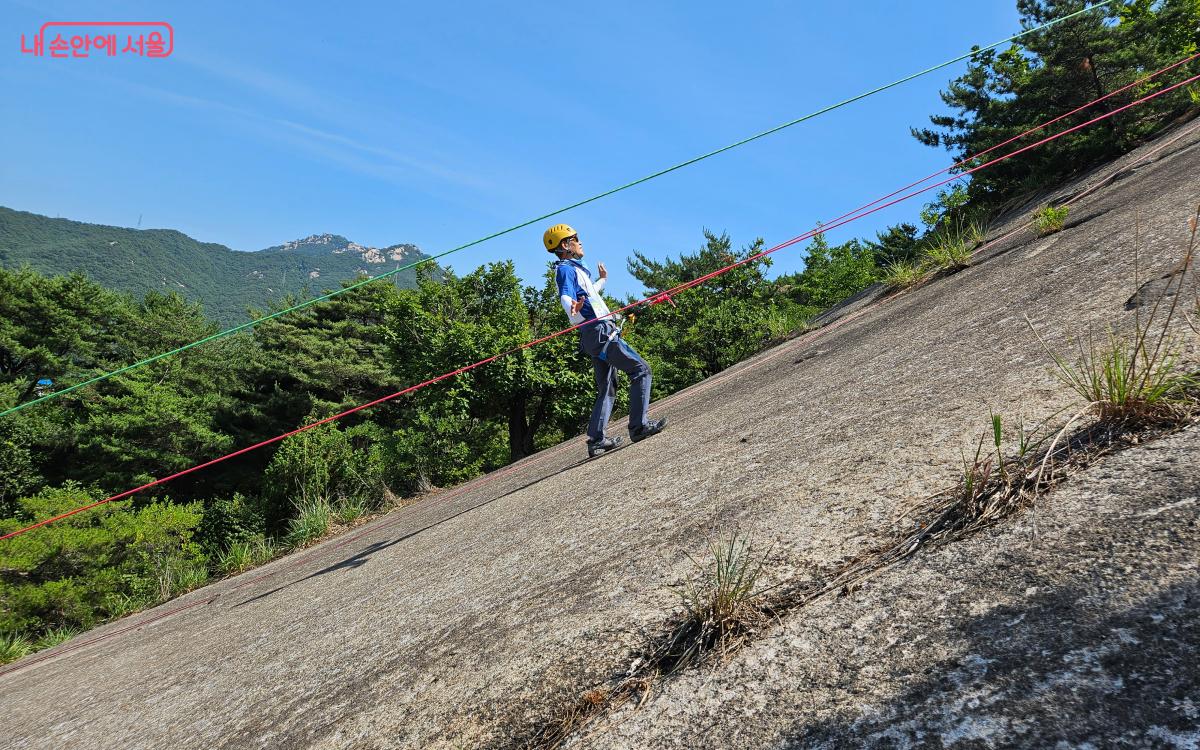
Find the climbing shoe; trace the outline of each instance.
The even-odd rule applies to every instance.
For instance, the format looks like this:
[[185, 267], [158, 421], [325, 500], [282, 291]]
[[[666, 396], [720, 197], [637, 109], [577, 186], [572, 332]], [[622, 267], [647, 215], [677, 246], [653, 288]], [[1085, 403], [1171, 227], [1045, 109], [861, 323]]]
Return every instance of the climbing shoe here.
[[630, 437], [633, 442], [637, 442], [649, 437], [662, 431], [667, 426], [667, 420], [664, 416], [664, 418], [648, 422], [636, 432], [630, 431]]
[[589, 458], [594, 458], [619, 447], [622, 443], [623, 439], [619, 437], [606, 437], [601, 440], [596, 442], [588, 440], [588, 454]]

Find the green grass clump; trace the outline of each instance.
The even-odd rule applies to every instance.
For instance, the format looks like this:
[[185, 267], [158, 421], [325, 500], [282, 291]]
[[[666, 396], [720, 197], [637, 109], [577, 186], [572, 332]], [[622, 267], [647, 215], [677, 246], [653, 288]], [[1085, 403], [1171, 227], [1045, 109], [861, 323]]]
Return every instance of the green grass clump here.
[[333, 509], [334, 516], [339, 523], [347, 525], [351, 524], [363, 516], [367, 514], [370, 510], [369, 504], [366, 498], [362, 496], [343, 497]]
[[1180, 419], [1195, 405], [1195, 390], [1200, 384], [1194, 376], [1186, 372], [1182, 365], [1180, 341], [1163, 330], [1152, 339], [1145, 328], [1139, 328], [1130, 336], [1120, 336], [1110, 328], [1106, 340], [1097, 342], [1092, 336], [1080, 343], [1078, 357], [1072, 362], [1055, 352], [1050, 352], [1060, 377], [1066, 384], [1095, 409], [1098, 419], [1106, 424], [1129, 423], [1141, 424]]
[[[1094, 409], [1099, 420], [1103, 425], [1136, 427], [1157, 424], [1179, 423], [1190, 417], [1200, 406], [1200, 376], [1188, 370], [1183, 358], [1183, 344], [1172, 325], [1177, 314], [1185, 279], [1192, 266], [1197, 244], [1197, 220], [1200, 207], [1190, 220], [1191, 236], [1182, 262], [1177, 270], [1173, 291], [1168, 285], [1145, 316], [1139, 309], [1132, 331], [1120, 335], [1110, 327], [1105, 340], [1098, 341], [1091, 335], [1078, 343], [1078, 356], [1071, 362], [1041, 342], [1055, 364], [1059, 377]], [[1134, 255], [1136, 268], [1138, 244], [1135, 240]], [[1164, 316], [1159, 316], [1167, 299]]]
[[230, 543], [226, 549], [218, 554], [217, 567], [224, 575], [235, 575], [248, 569], [255, 564], [254, 547], [250, 541], [238, 540]]
[[901, 289], [916, 285], [932, 275], [944, 271], [952, 272], [966, 268], [971, 264], [975, 252], [986, 240], [987, 226], [982, 220], [971, 221], [960, 220], [947, 223], [925, 237], [921, 242], [919, 255], [916, 260], [899, 261], [886, 267], [882, 279], [883, 283], [893, 288]]
[[960, 228], [940, 230], [929, 239], [923, 254], [922, 263], [927, 270], [959, 270], [969, 266], [972, 259], [974, 247], [972, 240], [973, 235], [968, 229]]
[[52, 628], [46, 631], [37, 641], [36, 648], [38, 650], [50, 648], [56, 646], [73, 638], [79, 634], [80, 630], [72, 627], [62, 626], [63, 627]]
[[924, 279], [928, 271], [918, 262], [907, 262], [901, 261], [888, 266], [885, 270], [882, 280], [885, 285], [899, 289], [903, 289], [914, 285]]
[[149, 605], [143, 598], [120, 592], [114, 592], [103, 598], [102, 610], [112, 619], [117, 619], [142, 609]]
[[755, 556], [747, 539], [732, 535], [727, 541], [718, 541], [710, 544], [711, 561], [706, 565], [693, 560], [703, 572], [701, 579], [685, 585], [679, 593], [684, 607], [684, 618], [675, 630], [665, 651], [659, 658], [669, 672], [693, 661], [709, 652], [716, 651], [723, 655], [748, 640], [751, 630], [765, 618], [760, 602], [758, 583], [766, 561], [766, 555]]
[[1047, 204], [1038, 208], [1033, 215], [1033, 225], [1040, 237], [1060, 231], [1064, 228], [1069, 212], [1069, 206], [1065, 205], [1057, 207]]
[[33, 644], [24, 635], [17, 633], [5, 632], [0, 634], [0, 664], [6, 664], [17, 660], [29, 654], [33, 649]]
[[334, 518], [333, 510], [327, 501], [323, 499], [317, 499], [305, 503], [299, 507], [297, 517], [290, 521], [286, 540], [289, 545], [296, 548], [305, 546], [319, 539], [328, 533]]

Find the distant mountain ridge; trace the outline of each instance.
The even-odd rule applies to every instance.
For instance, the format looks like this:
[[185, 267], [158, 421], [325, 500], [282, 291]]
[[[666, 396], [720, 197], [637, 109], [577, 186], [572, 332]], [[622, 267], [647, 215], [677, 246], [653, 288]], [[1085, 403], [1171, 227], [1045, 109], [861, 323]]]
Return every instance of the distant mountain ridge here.
[[[248, 308], [266, 310], [271, 302], [290, 294], [304, 299], [340, 287], [342, 281], [355, 279], [362, 274], [373, 276], [428, 258], [416, 245], [403, 243], [381, 248], [363, 246], [335, 233], [314, 235], [254, 252], [238, 252], [220, 244], [201, 242], [175, 230], [122, 228], [61, 219], [0, 207], [0, 268], [15, 269], [27, 265], [47, 276], [81, 271], [104, 286], [141, 296], [150, 291], [177, 291], [189, 299], [201, 302], [207, 315], [224, 324], [248, 321]], [[393, 275], [392, 282], [402, 287], [415, 286], [415, 268]]]

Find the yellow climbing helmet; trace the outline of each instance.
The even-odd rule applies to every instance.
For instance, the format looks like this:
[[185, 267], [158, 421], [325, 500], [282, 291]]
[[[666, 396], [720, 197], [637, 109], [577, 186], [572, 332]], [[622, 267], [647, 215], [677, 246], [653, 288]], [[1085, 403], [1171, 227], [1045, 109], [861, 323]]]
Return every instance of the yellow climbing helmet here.
[[563, 239], [578, 234], [571, 226], [564, 224], [558, 224], [549, 228], [543, 235], [543, 241], [548, 252], [555, 252], [559, 246]]

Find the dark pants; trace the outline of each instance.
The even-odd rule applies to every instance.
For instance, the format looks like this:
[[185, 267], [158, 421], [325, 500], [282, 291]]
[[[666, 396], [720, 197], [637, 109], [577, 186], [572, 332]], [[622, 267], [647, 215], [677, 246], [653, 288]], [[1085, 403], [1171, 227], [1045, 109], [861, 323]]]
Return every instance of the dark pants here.
[[649, 366], [632, 347], [616, 336], [617, 326], [607, 321], [579, 328], [581, 349], [592, 358], [597, 392], [597, 396], [588, 427], [587, 433], [589, 440], [595, 442], [604, 438], [616, 393], [617, 371], [622, 371], [630, 377], [630, 403], [629, 430], [631, 434], [645, 426], [651, 388], [652, 376]]

